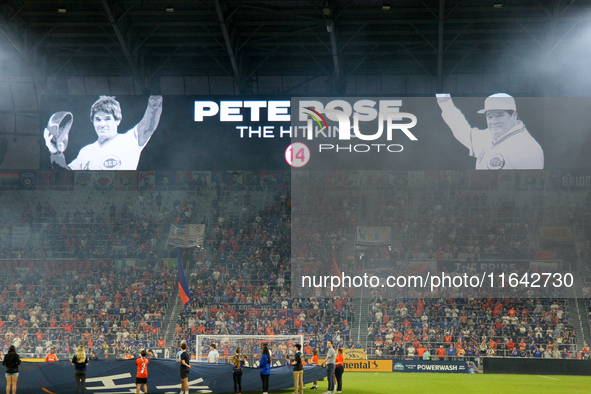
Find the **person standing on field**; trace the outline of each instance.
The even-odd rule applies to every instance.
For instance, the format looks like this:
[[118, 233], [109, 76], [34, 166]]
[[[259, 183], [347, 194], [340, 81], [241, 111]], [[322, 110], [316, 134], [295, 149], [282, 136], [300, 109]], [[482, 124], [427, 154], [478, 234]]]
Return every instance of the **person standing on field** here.
[[257, 368], [260, 369], [260, 373], [262, 384], [263, 394], [268, 394], [269, 386], [269, 380], [271, 372], [271, 358], [269, 350], [267, 343], [264, 343], [260, 360], [259, 365]]
[[145, 350], [141, 350], [140, 358], [136, 359], [137, 370], [136, 379], [136, 394], [140, 394], [140, 389], [143, 384], [144, 388], [144, 393], [148, 393], [147, 385], [148, 371], [148, 364], [150, 360], [146, 356], [147, 354]]
[[326, 359], [323, 361], [322, 366], [326, 366], [327, 369], [328, 387], [327, 391], [323, 394], [334, 394], [335, 387], [334, 386], [334, 378], [336, 357], [336, 353], [333, 344], [332, 340], [327, 340], [327, 346], [328, 350]]
[[216, 345], [212, 343], [211, 345], [210, 343], [210, 350], [208, 354], [208, 363], [218, 363], [219, 359], [219, 353], [216, 349]]
[[[318, 357], [318, 350], [315, 348], [312, 349], [312, 354], [311, 365], [318, 365], [319, 358]], [[312, 388], [311, 386], [310, 389], [318, 389], [317, 385], [319, 381], [315, 381], [314, 380]]]
[[79, 346], [76, 353], [73, 357], [71, 361], [72, 365], [75, 366], [75, 378], [76, 382], [75, 389], [76, 393], [78, 394], [80, 386], [82, 389], [82, 394], [86, 394], [85, 380], [86, 382], [86, 368], [89, 362], [89, 360], [87, 356], [83, 346]]
[[236, 348], [235, 355], [232, 360], [233, 371], [234, 393], [237, 394], [241, 394], [241, 387], [242, 376], [243, 372], [242, 369], [244, 365], [244, 356], [240, 352], [240, 348]]
[[187, 345], [184, 341], [181, 345], [181, 353], [179, 357], [180, 362], [181, 388], [181, 394], [189, 394], [189, 389], [188, 378], [189, 372], [191, 368], [190, 361], [190, 357], [187, 351]]
[[10, 345], [9, 349], [2, 362], [2, 363], [6, 368], [6, 375], [5, 373], [7, 383], [6, 388], [6, 394], [10, 394], [12, 388], [12, 394], [15, 394], [17, 389], [17, 382], [19, 375], [19, 367], [18, 367], [21, 363], [20, 357], [16, 352], [15, 345]]
[[303, 394], [304, 385], [303, 382], [303, 362], [301, 350], [301, 344], [297, 343], [294, 346], [295, 353], [294, 355], [294, 359], [291, 364], [293, 368], [294, 386], [294, 394], [298, 394], [299, 389], [299, 394]]
[[337, 384], [336, 393], [341, 393], [342, 391], [342, 378], [344, 371], [344, 362], [343, 349], [339, 348], [337, 352], [337, 355], [335, 361], [335, 375]]

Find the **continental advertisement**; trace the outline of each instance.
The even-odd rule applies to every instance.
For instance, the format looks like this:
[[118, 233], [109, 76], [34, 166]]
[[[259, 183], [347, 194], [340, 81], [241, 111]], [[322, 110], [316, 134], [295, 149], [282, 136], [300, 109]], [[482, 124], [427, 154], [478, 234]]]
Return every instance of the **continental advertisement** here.
[[392, 372], [392, 360], [348, 360], [347, 358], [344, 362], [345, 371], [358, 372]]

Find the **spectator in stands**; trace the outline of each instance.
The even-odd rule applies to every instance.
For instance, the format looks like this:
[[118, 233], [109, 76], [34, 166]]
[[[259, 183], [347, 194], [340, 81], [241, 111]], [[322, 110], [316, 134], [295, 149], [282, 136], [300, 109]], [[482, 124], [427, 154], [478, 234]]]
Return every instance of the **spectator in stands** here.
[[91, 350], [90, 360], [94, 360], [92, 361], [98, 360], [98, 358], [95, 351], [93, 350]]
[[271, 371], [271, 358], [267, 342], [263, 344], [261, 357], [257, 368], [260, 369], [260, 373], [262, 384], [263, 394], [268, 394], [269, 386], [269, 379]]
[[79, 392], [79, 388], [82, 387], [82, 394], [86, 394], [86, 389], [85, 385], [86, 379], [86, 368], [89, 362], [84, 348], [83, 346], [79, 346], [76, 354], [72, 358], [71, 362], [75, 369], [75, 379], [76, 383], [75, 388], [76, 394], [80, 393]]
[[425, 349], [424, 353], [423, 351], [423, 355], [422, 359], [425, 360], [430, 360], [430, 353], [428, 345]]
[[443, 360], [445, 356], [445, 348], [444, 350], [443, 345], [440, 345], [436, 352], [439, 359], [439, 360]]
[[519, 357], [519, 354], [516, 348], [515, 348], [511, 351], [510, 356], [513, 357]]
[[219, 357], [219, 353], [216, 349], [216, 345], [212, 343], [211, 345], [210, 343], [210, 350], [208, 354], [208, 363], [218, 363]]
[[450, 344], [449, 348], [447, 350], [447, 354], [450, 360], [454, 360], [454, 358], [456, 354], [456, 348], [452, 345], [454, 344]]
[[15, 394], [17, 389], [17, 382], [19, 375], [19, 366], [21, 363], [20, 357], [16, 352], [15, 346], [11, 345], [2, 363], [6, 368], [6, 379], [7, 383], [6, 388], [6, 393], [10, 394], [10, 390], [12, 390], [12, 394]]
[[565, 346], [562, 350], [561, 357], [562, 358], [564, 359], [569, 357], [570, 355], [566, 347]]
[[50, 350], [49, 354], [46, 355], [45, 360], [47, 362], [52, 362], [59, 361], [58, 358], [55, 353], [55, 348], [52, 347]]
[[547, 346], [546, 349], [543, 354], [543, 358], [553, 358], [552, 351], [551, 347]]

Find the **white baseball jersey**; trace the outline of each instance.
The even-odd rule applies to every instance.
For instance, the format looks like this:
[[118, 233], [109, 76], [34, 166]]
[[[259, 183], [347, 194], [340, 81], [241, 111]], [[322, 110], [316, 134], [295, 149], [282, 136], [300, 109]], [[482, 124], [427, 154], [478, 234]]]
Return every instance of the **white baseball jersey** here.
[[136, 127], [123, 134], [119, 134], [102, 145], [97, 141], [82, 148], [77, 157], [69, 165], [70, 169], [75, 170], [137, 170], [138, 165], [141, 153], [147, 142], [141, 147], [138, 143], [137, 128]]
[[480, 130], [475, 128], [471, 129], [470, 138], [471, 140], [470, 155], [476, 158], [476, 170], [489, 169], [493, 170], [506, 169], [518, 169], [522, 170], [529, 169], [543, 169], [544, 163], [544, 155], [541, 147], [533, 137], [529, 133], [521, 121], [518, 124], [506, 133], [494, 144], [492, 140], [492, 133], [487, 130]]
[[439, 104], [442, 110], [442, 117], [452, 131], [456, 139], [469, 149], [470, 156], [476, 157], [476, 169], [490, 169], [494, 170], [507, 169], [543, 169], [544, 163], [544, 156], [542, 148], [538, 143], [529, 133], [521, 121], [504, 135], [495, 143], [493, 143], [492, 134], [488, 129], [482, 130], [471, 127], [460, 110], [450, 100]]

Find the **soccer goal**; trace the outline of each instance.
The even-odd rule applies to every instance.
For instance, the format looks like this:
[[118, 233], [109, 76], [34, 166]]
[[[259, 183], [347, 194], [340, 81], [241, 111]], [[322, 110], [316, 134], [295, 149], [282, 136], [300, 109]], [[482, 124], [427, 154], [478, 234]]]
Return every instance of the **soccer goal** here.
[[258, 366], [259, 361], [262, 351], [263, 344], [268, 344], [271, 356], [273, 366], [285, 365], [287, 356], [293, 356], [293, 346], [297, 343], [301, 344], [303, 349], [303, 335], [198, 335], [196, 338], [196, 357], [198, 362], [208, 362], [207, 356], [210, 350], [210, 345], [215, 344], [220, 356], [218, 363], [230, 362], [235, 354], [236, 348], [240, 348], [241, 352], [245, 356], [246, 366]]

